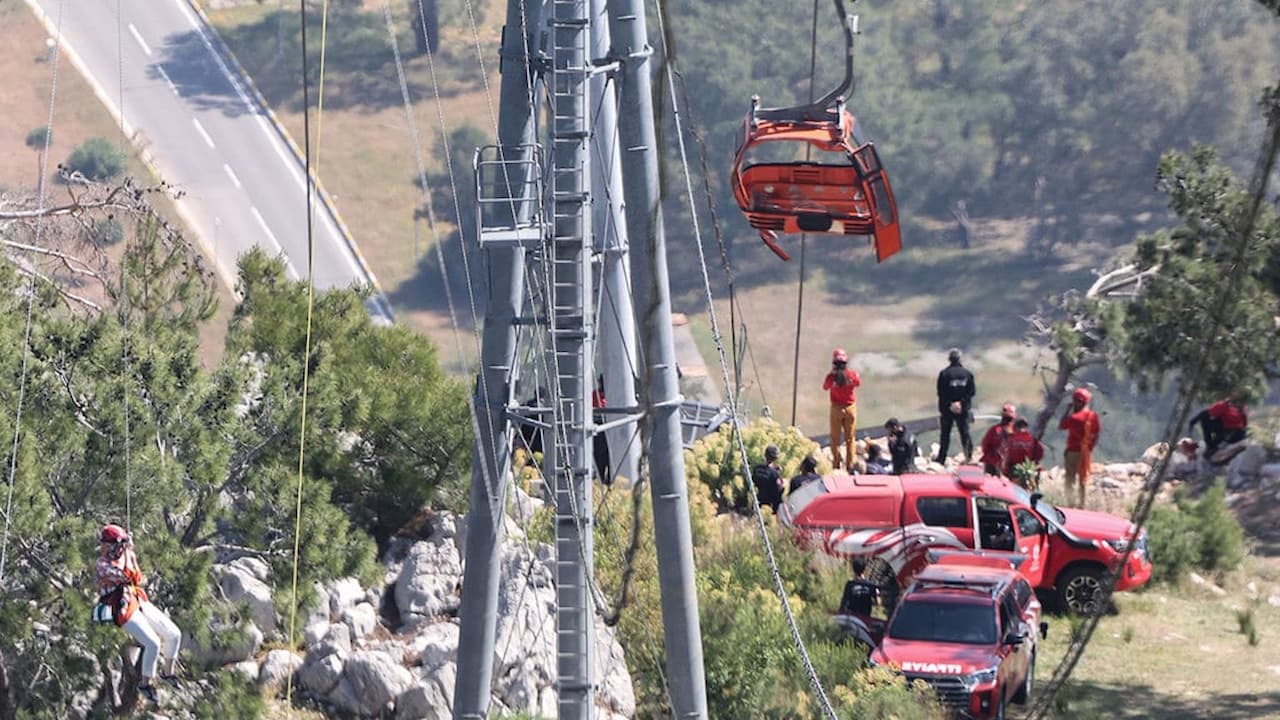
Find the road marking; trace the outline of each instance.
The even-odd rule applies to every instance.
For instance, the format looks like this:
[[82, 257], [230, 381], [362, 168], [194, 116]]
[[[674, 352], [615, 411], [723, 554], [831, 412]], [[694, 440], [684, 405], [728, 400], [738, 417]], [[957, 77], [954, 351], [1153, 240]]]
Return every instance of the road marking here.
[[196, 129], [211, 149], [216, 147], [214, 141], [199, 121], [198, 119], [192, 117], [192, 121]]
[[152, 51], [134, 25], [130, 22], [128, 29], [147, 56], [152, 56]]
[[160, 64], [154, 66], [157, 72], [165, 82], [173, 93], [180, 96], [180, 94], [176, 86]]
[[[283, 141], [267, 121], [262, 111], [255, 105], [215, 48], [205, 29], [195, 17], [186, 0], [173, 0], [176, 6], [199, 36], [208, 52], [232, 86], [241, 101], [258, 122], [259, 126], [267, 137], [269, 143], [283, 162], [296, 183], [305, 191], [306, 182], [296, 156], [286, 154], [283, 145]], [[354, 275], [368, 281], [372, 279], [358, 263], [353, 252], [328, 210], [319, 214], [323, 224], [336, 239], [337, 248]]]
[[275, 247], [276, 253], [284, 262], [288, 273], [292, 279], [297, 280], [300, 276], [295, 267], [290, 257], [284, 250], [281, 244], [272, 232], [256, 206], [251, 206], [251, 213], [264, 233]]
[[229, 165], [223, 164], [223, 169], [237, 189], [241, 189], [242, 185], [235, 173]]

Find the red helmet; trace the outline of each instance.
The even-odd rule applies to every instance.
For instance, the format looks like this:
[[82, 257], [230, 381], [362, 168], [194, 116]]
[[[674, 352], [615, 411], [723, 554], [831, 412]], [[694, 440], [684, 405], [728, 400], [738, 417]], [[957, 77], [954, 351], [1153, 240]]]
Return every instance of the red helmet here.
[[1073, 393], [1073, 400], [1083, 405], [1087, 405], [1091, 400], [1091, 394], [1089, 390], [1085, 388], [1076, 388]]
[[847, 363], [849, 358], [847, 352], [841, 348], [836, 348], [832, 354], [832, 362]]
[[123, 528], [114, 524], [108, 524], [103, 527], [100, 533], [100, 543], [119, 543], [129, 540], [129, 533]]
[[1015, 406], [1010, 403], [1005, 403], [1002, 408], [1002, 414], [1011, 418], [1017, 418], [1016, 410]]

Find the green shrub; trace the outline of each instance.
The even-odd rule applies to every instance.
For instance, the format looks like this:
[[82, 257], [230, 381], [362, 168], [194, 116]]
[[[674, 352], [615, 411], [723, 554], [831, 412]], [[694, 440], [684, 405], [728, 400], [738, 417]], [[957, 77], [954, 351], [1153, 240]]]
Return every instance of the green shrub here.
[[[750, 483], [742, 478], [741, 459], [733, 426], [726, 424], [715, 433], [705, 436], [686, 452], [686, 471], [690, 484], [700, 482], [711, 491], [712, 498], [720, 509], [744, 510], [751, 507], [748, 491]], [[801, 461], [811, 453], [819, 462], [818, 470], [820, 474], [831, 471], [830, 464], [818, 446], [795, 427], [784, 427], [772, 419], [762, 418], [741, 429], [749, 463], [753, 465], [763, 462], [765, 448], [772, 443], [779, 448], [779, 462], [785, 480], [798, 474]]]
[[121, 174], [125, 167], [125, 156], [117, 146], [104, 138], [91, 138], [76, 148], [63, 165], [68, 173], [78, 172], [89, 180], [100, 181], [113, 178]]
[[1174, 504], [1154, 508], [1147, 524], [1153, 567], [1153, 576], [1157, 581], [1176, 582], [1193, 570], [1207, 571], [1220, 574], [1238, 567], [1244, 556], [1244, 532], [1225, 504], [1225, 490], [1219, 482], [1198, 500], [1191, 500], [1184, 494], [1176, 495]]
[[124, 239], [125, 233], [122, 225], [112, 217], [98, 219], [94, 221], [89, 231], [89, 239], [92, 243], [103, 246], [119, 244]]
[[885, 668], [875, 668], [862, 671], [852, 678], [851, 686], [838, 688], [836, 694], [841, 706], [839, 713], [840, 717], [855, 720], [866, 718], [893, 718], [897, 720], [932, 720], [947, 717], [932, 690], [920, 681], [907, 685], [904, 679]]
[[49, 126], [41, 126], [31, 130], [26, 136], [25, 143], [30, 149], [42, 151], [51, 140], [51, 132]]

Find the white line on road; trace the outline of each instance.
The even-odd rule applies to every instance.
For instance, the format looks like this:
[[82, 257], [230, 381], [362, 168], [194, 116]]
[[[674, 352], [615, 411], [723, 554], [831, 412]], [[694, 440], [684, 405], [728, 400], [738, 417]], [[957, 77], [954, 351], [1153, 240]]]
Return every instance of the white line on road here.
[[165, 82], [173, 93], [180, 96], [180, 94], [176, 86], [160, 64], [154, 66], [157, 72]]
[[210, 148], [216, 148], [215, 144], [213, 140], [199, 121], [199, 120], [193, 117], [192, 121], [195, 127]]
[[144, 40], [139, 32], [131, 22], [128, 26], [130, 32], [147, 56], [151, 56], [152, 52], [150, 48]]
[[241, 189], [242, 185], [238, 177], [229, 165], [223, 164], [223, 169], [237, 189]]
[[264, 233], [275, 247], [276, 254], [284, 260], [287, 269], [292, 278], [296, 280], [300, 277], [297, 271], [289, 257], [284, 251], [282, 246], [276, 237], [272, 232], [256, 206], [251, 206], [251, 213]]
[[[203, 44], [250, 113], [254, 115], [260, 127], [266, 135], [269, 143], [284, 163], [297, 184], [305, 190], [306, 182], [296, 157], [286, 154], [282, 141], [251, 100], [239, 81], [224, 62], [221, 55], [214, 47], [204, 28], [194, 15], [186, 0], [173, 0], [176, 6], [199, 36]], [[324, 225], [337, 240], [339, 253], [344, 259], [353, 273], [358, 276], [368, 278], [363, 268], [359, 266], [352, 250], [348, 247], [344, 237], [330, 213], [326, 211], [319, 214]]]

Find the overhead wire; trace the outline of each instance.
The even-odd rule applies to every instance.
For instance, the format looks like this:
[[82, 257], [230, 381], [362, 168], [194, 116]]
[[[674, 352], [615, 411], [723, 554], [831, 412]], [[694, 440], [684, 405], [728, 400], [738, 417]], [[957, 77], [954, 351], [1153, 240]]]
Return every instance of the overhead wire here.
[[[324, 87], [328, 21], [328, 0], [323, 0], [321, 14], [320, 60], [317, 95], [316, 132], [314, 175], [313, 170], [310, 119], [309, 70], [307, 43], [307, 29], [306, 0], [299, 0], [301, 36], [304, 143], [304, 175], [306, 179], [305, 200], [307, 247], [307, 303], [301, 396], [292, 577], [289, 618], [289, 647], [293, 646], [296, 633], [300, 545], [305, 466], [308, 399], [310, 375], [315, 293], [314, 186], [319, 174], [321, 152]], [[286, 703], [291, 704], [293, 677], [291, 673], [286, 683]]]
[[[13, 498], [16, 481], [16, 472], [30, 356], [30, 343], [36, 288], [37, 272], [33, 270], [28, 277], [22, 351], [18, 395], [14, 417], [14, 434], [11, 450], [6, 493], [3, 534], [0, 538], [0, 585], [5, 580], [7, 567], [7, 552], [12, 524]], [[33, 246], [39, 247], [44, 223], [44, 211], [46, 206], [48, 159], [54, 125], [65, 0], [59, 0], [51, 59], [51, 78], [47, 119], [42, 150], [39, 161], [39, 176], [37, 180], [37, 212], [35, 223]]]
[[[749, 460], [740, 428], [737, 398], [731, 390], [728, 364], [717, 318], [700, 228], [693, 198], [692, 183], [672, 67], [676, 63], [673, 32], [667, 22], [665, 7], [661, 0], [654, 0], [659, 27], [663, 42], [662, 67], [669, 90], [678, 147], [691, 209], [691, 223], [699, 258], [713, 340], [716, 346], [721, 368], [722, 379], [729, 397], [729, 405], [744, 481], [749, 484]], [[793, 642], [821, 711], [828, 720], [836, 720], [837, 716], [813, 664], [794, 615], [785, 584], [782, 578], [759, 500], [754, 492], [748, 492], [774, 584]]]
[[[802, 233], [800, 240], [799, 275], [794, 343], [792, 397], [790, 424], [795, 427], [797, 418], [799, 358], [800, 353], [803, 321], [804, 293], [807, 263], [807, 243], [808, 233]], [[812, 16], [811, 43], [811, 53], [809, 71], [808, 103], [812, 105], [814, 101], [816, 74], [816, 52], [818, 21], [818, 0], [814, 0]], [[811, 161], [812, 144], [805, 143], [805, 162]], [[838, 442], [838, 438], [833, 438], [832, 443]]]
[[[1267, 110], [1267, 135], [1249, 186], [1250, 204], [1231, 253], [1225, 281], [1217, 286], [1201, 339], [1203, 346], [1208, 347], [1216, 342], [1225, 321], [1227, 304], [1237, 289], [1247, 269], [1246, 260], [1280, 150], [1280, 108], [1275, 105], [1275, 97], [1270, 97], [1263, 103]], [[1039, 720], [1047, 716], [1058, 692], [1070, 677], [1092, 638], [1103, 613], [1098, 612], [1089, 615], [1073, 636], [1066, 653], [1028, 715], [1028, 720]], [[1212, 353], [1200, 353], [1190, 375], [1181, 381], [1178, 400], [1170, 413], [1163, 436], [1165, 447], [1173, 448], [1191, 412], [1191, 405], [1203, 384]], [[1117, 567], [1126, 568], [1138, 536], [1146, 524], [1174, 453], [1167, 451], [1149, 471], [1131, 519], [1135, 529]], [[1117, 573], [1107, 573], [1102, 604], [1108, 603], [1119, 577]]]

